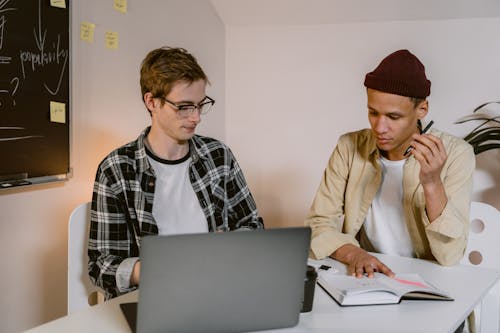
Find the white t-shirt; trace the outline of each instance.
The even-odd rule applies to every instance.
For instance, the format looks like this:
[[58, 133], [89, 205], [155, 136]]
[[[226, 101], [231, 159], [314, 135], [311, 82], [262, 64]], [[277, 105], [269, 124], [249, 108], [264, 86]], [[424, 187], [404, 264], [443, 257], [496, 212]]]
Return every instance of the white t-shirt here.
[[414, 251], [410, 236], [407, 227], [403, 210], [403, 167], [406, 160], [393, 161], [380, 157], [380, 161], [382, 169], [382, 180], [381, 185], [370, 207], [363, 227], [367, 237], [373, 246], [375, 251], [381, 253], [409, 257], [414, 257]]
[[148, 159], [155, 172], [156, 179], [155, 190], [152, 214], [157, 224], [160, 235], [166, 235], [196, 233], [201, 233], [208, 232], [208, 224], [197, 197], [194, 191], [189, 178], [189, 166], [191, 162], [191, 158], [189, 152], [184, 158], [174, 161], [164, 160], [154, 155], [148, 151]]
[[[189, 167], [191, 160], [189, 152], [184, 158], [175, 161], [171, 161], [160, 159], [147, 149], [148, 159], [155, 172], [156, 179], [154, 200], [152, 213], [157, 225], [159, 231], [159, 235], [166, 235], [196, 233], [203, 233], [208, 232], [208, 223], [197, 198], [189, 179]], [[130, 279], [134, 265], [138, 261], [139, 257], [131, 257], [123, 260], [118, 267], [116, 273], [116, 281], [118, 289], [123, 292], [127, 290], [130, 286]]]

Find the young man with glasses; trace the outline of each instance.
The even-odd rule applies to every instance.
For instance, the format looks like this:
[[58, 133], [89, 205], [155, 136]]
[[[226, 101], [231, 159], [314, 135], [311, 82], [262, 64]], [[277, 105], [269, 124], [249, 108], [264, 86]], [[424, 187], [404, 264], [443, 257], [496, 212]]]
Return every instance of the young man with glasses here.
[[433, 260], [443, 265], [452, 265], [458, 263], [464, 254], [469, 227], [469, 213], [472, 190], [472, 175], [476, 164], [472, 147], [461, 139], [434, 129], [423, 134], [421, 122], [427, 114], [431, 82], [427, 79], [424, 66], [417, 57], [407, 50], [399, 50], [385, 57], [373, 72], [366, 74], [364, 84], [367, 89], [367, 114], [371, 128], [345, 134], [339, 140], [326, 168], [306, 222], [312, 228], [311, 257], [319, 259], [329, 256], [346, 264], [350, 274], [359, 277], [366, 275], [370, 276], [376, 271], [392, 276], [393, 271], [368, 252], [374, 252]]
[[142, 62], [140, 77], [140, 83], [144, 103], [151, 116], [151, 126], [145, 129], [137, 139], [111, 152], [100, 164], [98, 168], [93, 192], [89, 244], [89, 275], [94, 284], [106, 290], [106, 300], [136, 289], [139, 283], [140, 270], [139, 251], [141, 238], [148, 235], [165, 235], [189, 233], [222, 232], [240, 229], [263, 229], [263, 220], [258, 216], [257, 208], [237, 161], [228, 147], [219, 141], [194, 134], [202, 115], [209, 112], [215, 101], [205, 94], [208, 78], [193, 56], [183, 49], [164, 47], [150, 52]]

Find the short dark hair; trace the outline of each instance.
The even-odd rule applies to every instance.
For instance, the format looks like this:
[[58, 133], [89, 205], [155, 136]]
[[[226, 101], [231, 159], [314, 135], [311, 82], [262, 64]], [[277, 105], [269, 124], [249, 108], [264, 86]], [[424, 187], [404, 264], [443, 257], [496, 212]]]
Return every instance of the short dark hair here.
[[413, 104], [414, 108], [415, 108], [421, 103], [426, 100], [425, 99], [425, 98], [409, 97]]

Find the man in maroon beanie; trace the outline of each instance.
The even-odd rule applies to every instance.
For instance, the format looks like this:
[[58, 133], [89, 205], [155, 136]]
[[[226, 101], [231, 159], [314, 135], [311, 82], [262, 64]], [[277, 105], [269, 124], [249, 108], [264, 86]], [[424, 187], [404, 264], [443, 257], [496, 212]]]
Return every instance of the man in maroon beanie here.
[[472, 175], [476, 164], [472, 147], [463, 140], [434, 129], [422, 134], [422, 123], [428, 113], [429, 105], [426, 99], [430, 92], [431, 82], [427, 79], [424, 66], [415, 55], [406, 50], [399, 50], [389, 55], [371, 72], [366, 75], [364, 83], [367, 89], [368, 119], [372, 128], [342, 135], [330, 158], [306, 221], [313, 231], [311, 245], [310, 258], [320, 259], [329, 256], [346, 264], [350, 274], [360, 277], [366, 274], [370, 277], [377, 271], [393, 276], [392, 270], [367, 251], [434, 260], [443, 265], [453, 265], [460, 261], [466, 248], [472, 187]]

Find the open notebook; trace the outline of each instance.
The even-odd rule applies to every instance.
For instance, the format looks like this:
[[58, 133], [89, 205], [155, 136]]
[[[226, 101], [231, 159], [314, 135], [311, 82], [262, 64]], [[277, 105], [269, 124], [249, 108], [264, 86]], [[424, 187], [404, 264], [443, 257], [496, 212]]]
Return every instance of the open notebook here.
[[360, 305], [391, 304], [399, 303], [403, 299], [447, 300], [453, 300], [453, 298], [444, 291], [432, 285], [417, 274], [398, 274], [393, 279], [381, 273], [375, 273], [373, 278], [364, 277], [358, 278], [342, 274], [337, 274], [323, 271], [319, 273], [318, 284], [333, 298], [342, 306]]

